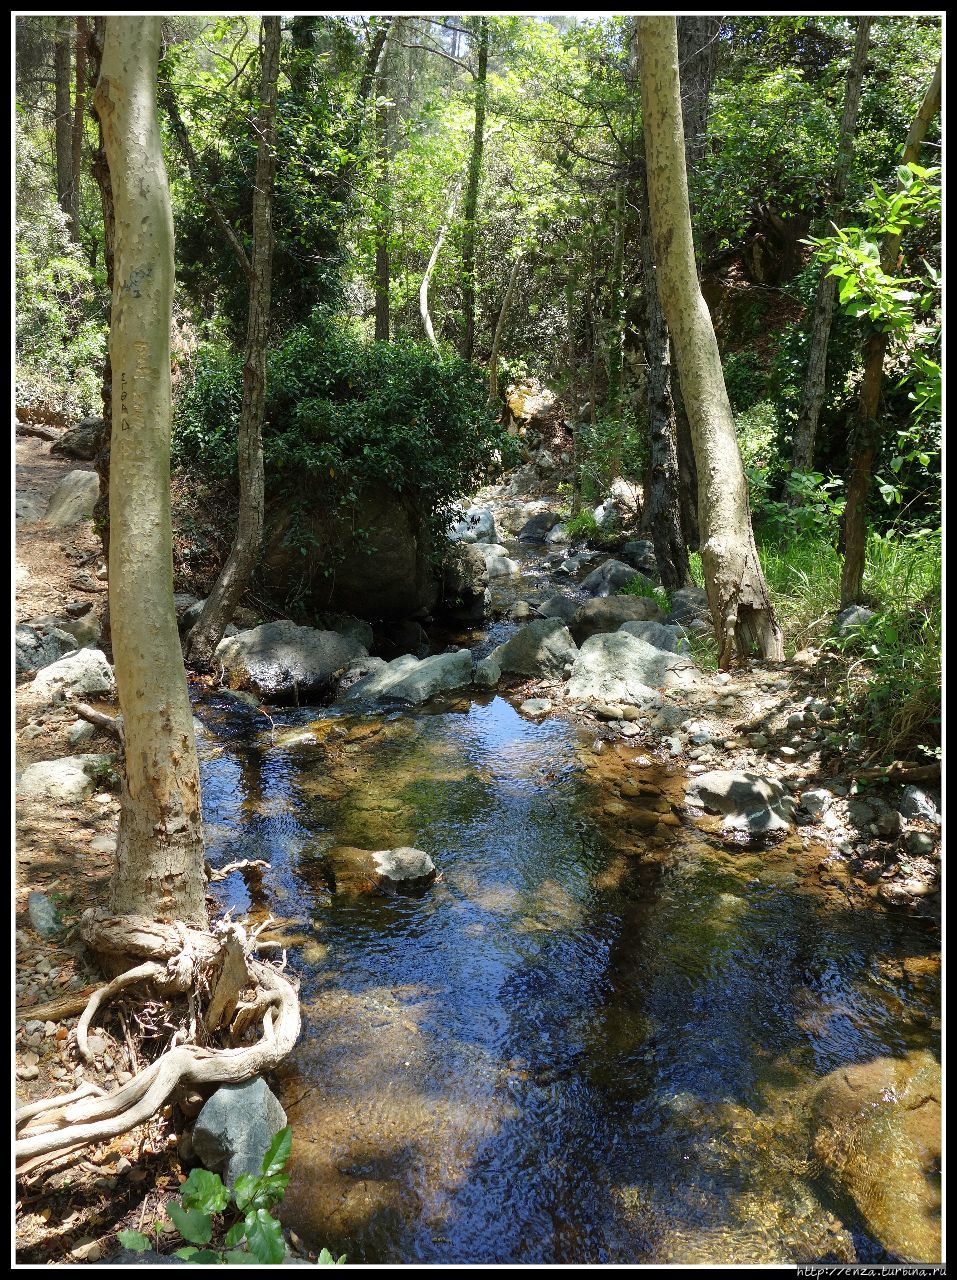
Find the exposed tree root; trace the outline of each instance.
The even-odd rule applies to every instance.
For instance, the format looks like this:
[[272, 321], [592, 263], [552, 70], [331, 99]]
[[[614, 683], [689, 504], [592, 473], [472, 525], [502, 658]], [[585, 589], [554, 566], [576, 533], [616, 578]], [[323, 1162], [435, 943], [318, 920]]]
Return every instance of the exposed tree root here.
[[[18, 1111], [15, 1155], [19, 1172], [76, 1147], [112, 1138], [148, 1120], [180, 1088], [242, 1082], [273, 1068], [291, 1051], [298, 1037], [301, 1023], [297, 988], [280, 968], [253, 957], [264, 925], [248, 932], [240, 923], [226, 919], [209, 932], [137, 917], [114, 917], [102, 912], [86, 912], [80, 929], [84, 938], [111, 971], [120, 958], [142, 960], [93, 992], [77, 1027], [77, 1046], [85, 1061], [91, 1060], [85, 1034], [96, 1011], [112, 996], [137, 982], [147, 984], [163, 997], [184, 996], [188, 1006], [188, 1022], [175, 1033], [169, 1049], [125, 1084], [106, 1094], [87, 1084], [71, 1093], [28, 1105]], [[249, 1046], [239, 1043], [249, 1028], [261, 1019], [263, 1037]], [[207, 1042], [217, 1028], [228, 1047], [215, 1047]]]

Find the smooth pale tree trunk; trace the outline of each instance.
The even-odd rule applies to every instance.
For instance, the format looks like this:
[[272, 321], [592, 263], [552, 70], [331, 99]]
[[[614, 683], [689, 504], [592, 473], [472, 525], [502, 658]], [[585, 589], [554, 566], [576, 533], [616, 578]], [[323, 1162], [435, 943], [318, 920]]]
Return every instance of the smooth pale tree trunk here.
[[478, 63], [475, 94], [473, 140], [468, 175], [468, 180], [463, 211], [464, 219], [462, 246], [462, 276], [463, 322], [462, 357], [471, 361], [474, 351], [475, 319], [475, 279], [476, 223], [479, 187], [482, 164], [487, 94], [487, 70], [489, 50], [489, 19], [482, 15], [479, 19], [479, 36]]
[[489, 364], [489, 407], [493, 406], [497, 398], [498, 390], [498, 365], [503, 332], [514, 292], [522, 256], [519, 252], [513, 262], [495, 329]]
[[641, 163], [637, 180], [641, 212], [640, 249], [644, 282], [645, 316], [645, 348], [647, 368], [649, 431], [649, 459], [645, 498], [645, 509], [663, 585], [672, 591], [688, 584], [688, 552], [681, 523], [676, 424], [671, 388], [671, 370], [669, 337], [658, 290], [649, 212], [646, 174]]
[[457, 182], [453, 190], [443, 223], [439, 231], [435, 244], [420, 285], [419, 294], [420, 314], [427, 337], [435, 350], [439, 352], [439, 345], [434, 333], [428, 302], [428, 296], [431, 278], [453, 217], [460, 190], [460, 184]]
[[85, 117], [88, 31], [86, 17], [77, 17], [75, 41], [75, 86], [74, 109], [71, 142], [71, 177], [70, 206], [71, 234], [75, 242], [79, 242], [80, 185], [82, 168], [82, 153]]
[[[822, 270], [817, 286], [811, 330], [810, 349], [798, 416], [792, 438], [792, 471], [806, 473], [812, 469], [817, 428], [825, 394], [828, 345], [832, 321], [837, 282], [826, 270]], [[853, 155], [859, 105], [871, 21], [871, 17], [859, 17], [857, 35], [847, 81], [837, 157], [831, 185], [830, 206], [825, 224], [842, 225], [847, 178]], [[801, 503], [801, 498], [793, 493], [788, 500], [792, 506]]]
[[[841, 608], [860, 601], [865, 563], [866, 533], [866, 506], [869, 494], [874, 461], [881, 444], [881, 433], [878, 414], [888, 336], [884, 331], [872, 330], [865, 341], [864, 368], [851, 435], [851, 457], [847, 484], [844, 530], [844, 563], [842, 569]], [[909, 130], [901, 163], [905, 165], [917, 161], [928, 126], [941, 108], [941, 64], [937, 63], [935, 74]], [[881, 267], [889, 275], [896, 270], [902, 233], [887, 233], [881, 247]]]
[[650, 210], [659, 292], [672, 338], [698, 466], [702, 566], [723, 668], [729, 667], [736, 649], [741, 656], [756, 650], [765, 659], [782, 660], [783, 644], [759, 561], [751, 527], [747, 487], [713, 325], [698, 282], [692, 236], [683, 140], [676, 28], [674, 17], [640, 17], [637, 26]]
[[203, 925], [207, 920], [199, 773], [191, 711], [174, 610], [169, 472], [171, 411], [170, 332], [174, 276], [172, 215], [156, 109], [156, 79], [161, 37], [160, 16], [109, 16], [95, 99], [111, 175], [116, 227], [110, 346], [114, 385], [111, 462], [109, 590], [116, 680], [125, 736], [125, 767], [110, 910]]
[[264, 520], [264, 470], [262, 434], [266, 392], [266, 349], [269, 322], [273, 244], [272, 211], [275, 170], [275, 125], [281, 33], [279, 16], [262, 18], [260, 107], [257, 127], [258, 145], [253, 200], [253, 237], [247, 330], [243, 369], [243, 392], [238, 433], [239, 509], [236, 535], [226, 561], [189, 636], [187, 647], [190, 661], [209, 666], [226, 627], [249, 582], [260, 551]]
[[73, 185], [72, 161], [71, 58], [71, 31], [68, 19], [62, 17], [58, 20], [54, 48], [54, 86], [55, 118], [54, 129], [57, 199], [62, 210], [69, 218]]

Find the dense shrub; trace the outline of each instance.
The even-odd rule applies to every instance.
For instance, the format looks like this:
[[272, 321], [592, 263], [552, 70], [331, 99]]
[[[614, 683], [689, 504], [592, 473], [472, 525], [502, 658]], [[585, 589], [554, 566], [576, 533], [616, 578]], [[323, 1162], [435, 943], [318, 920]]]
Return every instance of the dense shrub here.
[[[476, 368], [456, 358], [441, 359], [430, 346], [402, 340], [391, 343], [363, 340], [347, 322], [317, 310], [309, 323], [292, 330], [269, 355], [266, 418], [263, 436], [268, 492], [289, 494], [330, 507], [353, 505], [367, 487], [381, 485], [415, 500], [425, 521], [434, 529], [446, 528], [454, 501], [477, 485], [507, 439], [485, 407], [487, 390]], [[173, 463], [198, 468], [210, 477], [228, 478], [236, 467], [236, 433], [241, 397], [241, 358], [221, 347], [208, 346], [198, 354], [193, 380], [181, 388], [174, 417]]]

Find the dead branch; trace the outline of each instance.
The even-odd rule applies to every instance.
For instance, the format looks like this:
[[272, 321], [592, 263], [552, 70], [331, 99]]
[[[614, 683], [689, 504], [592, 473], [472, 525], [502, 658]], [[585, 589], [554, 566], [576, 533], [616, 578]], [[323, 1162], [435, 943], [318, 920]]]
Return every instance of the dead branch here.
[[855, 776], [860, 779], [893, 782], [929, 781], [939, 779], [941, 775], [941, 765], [939, 761], [924, 765], [915, 765], [895, 760], [890, 766], [855, 770]]
[[209, 871], [208, 878], [210, 882], [221, 881], [234, 871], [257, 870], [268, 869], [271, 864], [267, 861], [259, 859], [244, 859], [226, 865], [218, 869]]
[[123, 720], [122, 716], [112, 717], [91, 707], [84, 703], [77, 703], [74, 708], [78, 716], [100, 728], [113, 737], [123, 746], [124, 743]]

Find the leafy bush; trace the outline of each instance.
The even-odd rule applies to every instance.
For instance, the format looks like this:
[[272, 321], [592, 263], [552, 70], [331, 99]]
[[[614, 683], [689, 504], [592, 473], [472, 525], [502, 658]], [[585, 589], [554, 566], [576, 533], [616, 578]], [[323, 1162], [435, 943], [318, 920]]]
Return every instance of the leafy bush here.
[[612, 480], [618, 475], [637, 478], [641, 476], [644, 460], [645, 444], [636, 422], [628, 418], [604, 417], [592, 424], [582, 424], [575, 428], [577, 452], [582, 494], [586, 499], [592, 500], [607, 492]]
[[[447, 527], [455, 500], [477, 485], [509, 441], [486, 408], [487, 391], [477, 369], [456, 357], [441, 359], [430, 346], [403, 340], [387, 343], [364, 340], [347, 322], [317, 308], [308, 324], [292, 330], [269, 355], [266, 415], [263, 442], [268, 490], [300, 495], [312, 504], [352, 506], [368, 487], [383, 484], [396, 493], [414, 498], [428, 525], [436, 532]], [[179, 394], [174, 423], [173, 462], [222, 478], [234, 474], [236, 429], [241, 399], [241, 357], [221, 347], [206, 347], [197, 358], [194, 378]]]
[[618, 590], [617, 595], [631, 596], [651, 599], [655, 601], [666, 615], [671, 612], [671, 604], [669, 595], [664, 587], [648, 583], [640, 578], [636, 578]]

